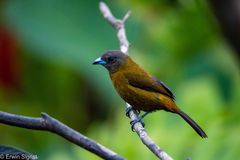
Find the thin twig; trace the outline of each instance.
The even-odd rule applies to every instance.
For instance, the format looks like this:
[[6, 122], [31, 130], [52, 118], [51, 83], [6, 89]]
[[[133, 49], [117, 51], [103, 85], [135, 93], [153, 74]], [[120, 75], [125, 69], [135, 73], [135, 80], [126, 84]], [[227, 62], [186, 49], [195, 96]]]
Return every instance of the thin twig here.
[[[103, 16], [117, 31], [117, 35], [120, 45], [120, 49], [123, 53], [128, 54], [129, 44], [129, 43], [126, 36], [125, 27], [124, 25], [126, 21], [129, 17], [130, 16], [130, 12], [127, 12], [123, 19], [118, 19], [114, 17], [109, 8], [104, 2], [100, 2], [99, 7], [101, 12]], [[148, 135], [141, 123], [137, 123], [134, 125], [134, 129], [140, 138], [144, 145], [145, 144], [159, 159], [164, 160], [172, 160], [172, 158], [157, 145]], [[137, 119], [138, 118], [138, 114], [136, 111], [132, 110], [129, 112], [129, 116], [132, 121]], [[127, 108], [132, 107], [128, 104], [126, 104], [126, 106]]]
[[109, 149], [102, 145], [92, 140], [76, 131], [45, 113], [41, 113], [41, 118], [36, 118], [18, 115], [8, 113], [0, 111], [0, 123], [23, 128], [38, 130], [47, 131], [54, 133], [79, 146], [105, 159], [112, 160], [125, 160], [124, 158]]
[[117, 36], [119, 40], [120, 45], [120, 49], [122, 52], [127, 54], [128, 53], [129, 43], [127, 39], [125, 31], [124, 24], [130, 15], [131, 12], [130, 11], [128, 12], [127, 13], [122, 20], [120, 19], [116, 19], [111, 12], [109, 8], [104, 2], [100, 2], [99, 7], [101, 12], [104, 17], [117, 31]]

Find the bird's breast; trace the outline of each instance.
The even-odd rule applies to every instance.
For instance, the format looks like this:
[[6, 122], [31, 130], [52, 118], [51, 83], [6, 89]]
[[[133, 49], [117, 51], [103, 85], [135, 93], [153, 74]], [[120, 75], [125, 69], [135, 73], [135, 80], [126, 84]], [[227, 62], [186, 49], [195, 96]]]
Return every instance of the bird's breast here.
[[123, 99], [132, 106], [133, 106], [133, 108], [137, 110], [150, 111], [159, 110], [157, 109], [162, 109], [161, 106], [162, 106], [161, 102], [159, 98], [159, 93], [154, 92], [150, 92], [139, 88], [133, 87], [135, 86], [130, 85], [127, 79], [122, 72], [122, 75], [121, 73], [115, 74], [117, 73], [113, 74], [112, 73], [111, 77], [113, 84], [116, 90], [121, 97]]
[[114, 86], [117, 91], [122, 98], [122, 94], [123, 96], [125, 92], [128, 92], [127, 88], [128, 82], [128, 81], [124, 75], [124, 74], [120, 72], [121, 73], [116, 73], [110, 74], [110, 76], [112, 80]]

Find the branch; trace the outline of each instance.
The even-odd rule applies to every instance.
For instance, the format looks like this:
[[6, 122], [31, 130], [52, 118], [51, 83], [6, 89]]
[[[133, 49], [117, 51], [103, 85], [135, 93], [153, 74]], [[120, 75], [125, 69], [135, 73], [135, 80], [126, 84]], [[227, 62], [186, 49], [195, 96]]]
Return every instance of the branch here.
[[96, 142], [81, 134], [66, 125], [55, 119], [45, 113], [41, 113], [41, 118], [36, 118], [18, 115], [8, 113], [0, 111], [0, 123], [23, 128], [38, 130], [46, 131], [54, 133], [79, 146], [105, 159], [112, 160], [125, 160], [125, 159], [109, 149], [102, 145], [97, 143]]
[[[128, 54], [129, 44], [128, 40], [127, 39], [124, 25], [126, 21], [129, 17], [130, 16], [130, 12], [129, 12], [125, 15], [123, 19], [116, 19], [111, 12], [109, 8], [104, 2], [100, 2], [99, 7], [101, 12], [103, 16], [117, 31], [117, 35], [120, 45], [120, 49], [123, 53]], [[137, 123], [134, 125], [134, 129], [140, 138], [144, 145], [146, 145], [159, 159], [164, 160], [172, 160], [172, 158], [157, 145], [148, 135], [141, 123]], [[129, 113], [129, 117], [132, 121], [137, 119], [138, 118], [138, 114], [136, 111], [132, 110]], [[127, 103], [126, 106], [128, 108], [132, 107]]]
[[125, 31], [124, 24], [129, 17], [131, 12], [130, 11], [124, 16], [122, 20], [120, 19], [116, 19], [112, 14], [110, 10], [107, 5], [103, 2], [100, 2], [99, 7], [101, 12], [103, 16], [117, 31], [117, 36], [119, 40], [120, 45], [120, 49], [122, 52], [127, 54], [129, 46], [129, 43], [127, 39]]

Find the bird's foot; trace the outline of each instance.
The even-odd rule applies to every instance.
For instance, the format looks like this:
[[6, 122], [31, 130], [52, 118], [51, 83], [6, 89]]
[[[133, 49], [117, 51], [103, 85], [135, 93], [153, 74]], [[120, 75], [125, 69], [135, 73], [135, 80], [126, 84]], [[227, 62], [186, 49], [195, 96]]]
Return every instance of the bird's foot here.
[[[131, 108], [133, 107], [127, 107], [125, 111], [126, 116], [129, 117], [130, 117], [130, 116], [129, 112], [135, 109]], [[134, 110], [137, 112], [138, 115], [140, 112], [139, 110]]]
[[145, 124], [142, 120], [142, 118], [137, 118], [137, 119], [130, 121], [132, 131], [134, 132], [135, 130], [134, 129], [134, 125], [139, 122], [140, 123], [141, 123], [144, 128], [145, 126]]
[[129, 117], [130, 116], [129, 113], [132, 109], [132, 107], [127, 107], [125, 111], [126, 116]]

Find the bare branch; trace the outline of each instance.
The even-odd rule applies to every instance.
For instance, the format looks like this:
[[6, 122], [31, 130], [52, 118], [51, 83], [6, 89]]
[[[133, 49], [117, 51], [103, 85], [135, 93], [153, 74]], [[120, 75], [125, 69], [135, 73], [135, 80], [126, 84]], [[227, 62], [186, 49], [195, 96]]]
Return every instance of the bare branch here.
[[48, 131], [56, 134], [77, 145], [105, 159], [112, 160], [125, 160], [125, 159], [109, 149], [102, 145], [92, 140], [76, 131], [45, 113], [41, 113], [41, 118], [36, 118], [18, 115], [8, 113], [0, 111], [0, 123], [25, 128], [37, 130]]
[[[117, 36], [120, 43], [120, 49], [123, 53], [128, 54], [129, 44], [129, 43], [126, 36], [125, 27], [124, 25], [126, 21], [129, 17], [130, 16], [130, 12], [129, 12], [125, 15], [123, 19], [116, 19], [111, 12], [109, 8], [104, 2], [100, 2], [99, 7], [101, 12], [103, 16], [117, 31]], [[144, 145], [145, 144], [159, 159], [164, 160], [172, 160], [172, 158], [157, 145], [148, 135], [141, 123], [137, 123], [134, 125], [134, 129], [140, 138]], [[129, 116], [131, 120], [136, 120], [138, 117], [138, 115], [136, 111], [132, 110], [129, 112]], [[132, 107], [128, 104], [125, 106], [128, 108]]]
[[120, 49], [122, 52], [127, 54], [128, 53], [129, 43], [127, 39], [125, 31], [124, 24], [130, 15], [131, 12], [128, 12], [121, 21], [121, 19], [116, 19], [112, 14], [109, 8], [104, 2], [100, 2], [99, 7], [101, 12], [104, 17], [117, 31], [117, 36], [119, 40], [120, 45]]

